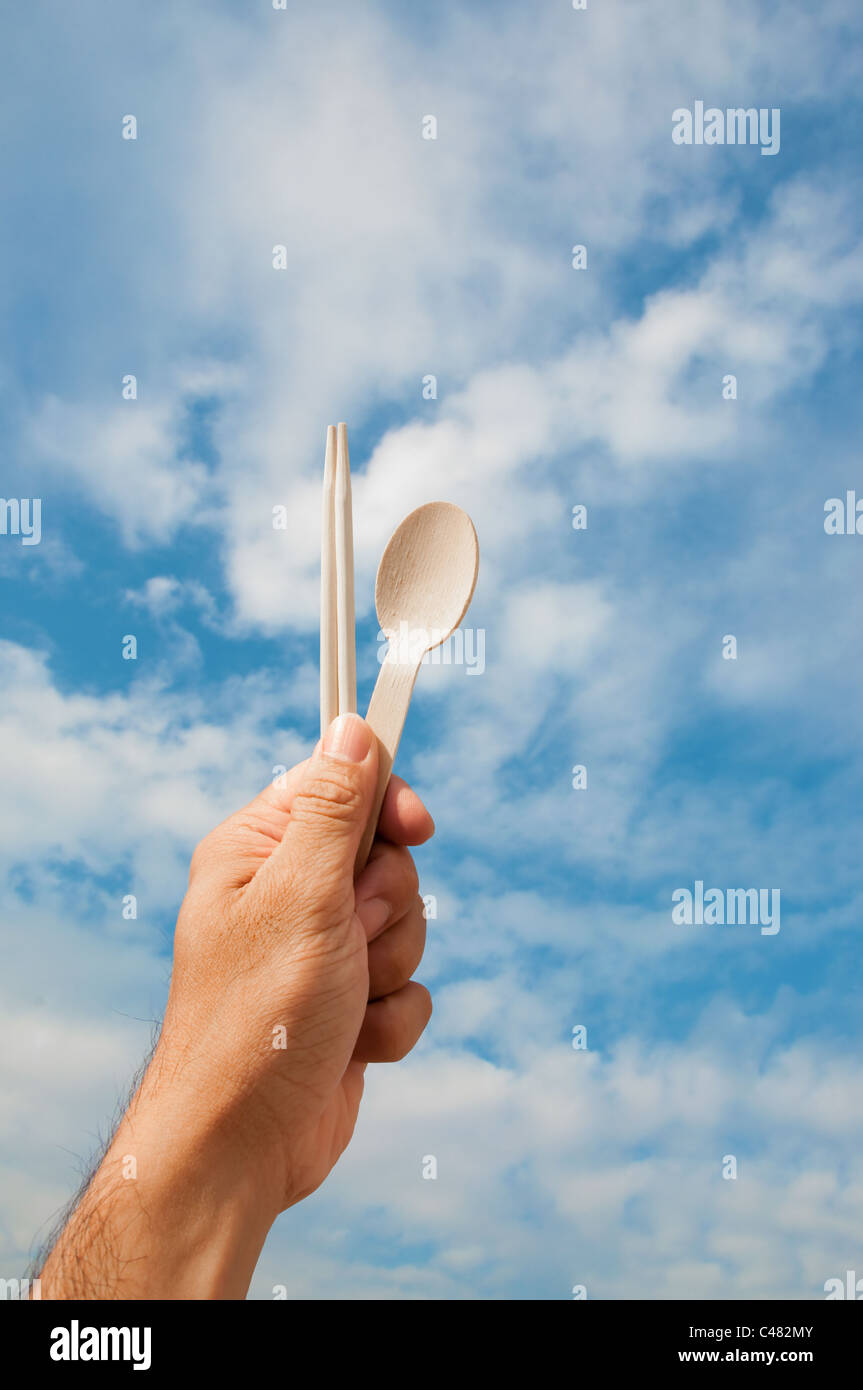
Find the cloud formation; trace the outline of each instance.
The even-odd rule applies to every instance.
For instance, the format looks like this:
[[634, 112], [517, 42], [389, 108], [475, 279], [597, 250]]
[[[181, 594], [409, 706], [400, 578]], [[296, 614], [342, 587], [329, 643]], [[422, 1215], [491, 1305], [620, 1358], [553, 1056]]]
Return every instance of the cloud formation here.
[[[337, 4], [292, 14], [193, 2], [167, 15], [135, 2], [6, 15], [17, 139], [4, 156], [4, 185], [23, 220], [0, 234], [0, 395], [10, 494], [44, 497], [42, 545], [0, 551], [0, 572], [12, 595], [0, 655], [4, 787], [0, 865], [10, 909], [5, 935], [2, 1263], [11, 1272], [70, 1187], [69, 1150], [85, 1159], [145, 1048], [164, 999], [172, 927], [194, 841], [307, 749], [314, 724], [320, 474], [324, 424], [343, 417], [351, 426], [363, 691], [377, 672], [372, 578], [383, 544], [404, 512], [436, 496], [463, 504], [478, 525], [483, 567], [469, 622], [485, 631], [486, 672], [424, 667], [399, 762], [434, 810], [440, 834], [420, 858], [424, 889], [438, 899], [424, 971], [437, 1011], [416, 1057], [372, 1074], [356, 1143], [325, 1189], [276, 1224], [252, 1296], [400, 1298], [567, 1297], [578, 1282], [594, 1297], [821, 1297], [824, 1281], [859, 1265], [861, 1072], [856, 1059], [861, 655], [853, 635], [860, 577], [854, 539], [824, 536], [823, 501], [855, 485], [858, 460], [859, 179], [848, 150], [860, 79], [850, 0], [776, 16], [766, 3], [732, 14], [707, 3], [494, 9], [441, 4], [430, 26], [403, 6]], [[782, 888], [782, 932], [771, 941], [673, 926], [671, 892], [695, 880]], [[782, 151], [674, 146], [671, 113], [700, 94], [718, 105], [782, 106]], [[120, 638], [141, 634], [140, 661], [121, 663]], [[121, 141], [121, 117], [137, 114], [139, 140]], [[587, 1026], [589, 1050], [572, 1051], [571, 1027]], [[438, 1156], [438, 1179], [421, 1178], [425, 1154]], [[735, 1182], [720, 1175], [725, 1154], [740, 1161]], [[572, 269], [573, 245], [587, 246], [587, 270]], [[738, 638], [738, 660], [721, 659], [727, 633]], [[137, 376], [138, 399], [121, 398], [125, 374]], [[136, 920], [120, 915], [126, 893], [139, 899]], [[572, 788], [573, 765], [587, 767], [587, 790]], [[574, 505], [587, 507], [587, 529], [571, 528]]]

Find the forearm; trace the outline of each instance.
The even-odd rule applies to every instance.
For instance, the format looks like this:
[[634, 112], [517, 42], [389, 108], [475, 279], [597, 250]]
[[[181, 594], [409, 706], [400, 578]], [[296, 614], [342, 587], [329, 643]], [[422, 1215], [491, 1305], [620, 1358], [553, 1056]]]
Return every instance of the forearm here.
[[268, 1179], [252, 1161], [218, 1089], [168, 1083], [158, 1051], [100, 1166], [44, 1264], [40, 1279], [43, 1299], [243, 1299], [265, 1239], [279, 1206]]

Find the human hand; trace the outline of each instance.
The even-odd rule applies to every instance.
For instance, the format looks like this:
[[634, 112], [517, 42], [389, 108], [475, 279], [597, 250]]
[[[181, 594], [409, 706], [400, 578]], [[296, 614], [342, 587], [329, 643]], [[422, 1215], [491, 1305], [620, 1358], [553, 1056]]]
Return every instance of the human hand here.
[[368, 725], [355, 714], [336, 720], [315, 754], [210, 833], [194, 851], [188, 891], [177, 924], [173, 978], [161, 1045], [167, 1057], [178, 1056], [196, 1085], [212, 1086], [216, 1076], [228, 1075], [237, 1094], [232, 1110], [259, 1152], [282, 1171], [280, 1203], [286, 1207], [312, 1192], [324, 1179], [351, 1137], [362, 1093], [366, 1063], [398, 1061], [413, 1047], [431, 1016], [429, 991], [411, 979], [425, 948], [425, 922], [415, 866], [406, 846], [421, 844], [434, 832], [433, 822], [417, 796], [398, 777], [391, 780], [381, 814], [379, 836], [368, 863], [354, 884], [354, 862], [375, 788], [377, 745]]
[[267, 1231], [278, 1213], [310, 1193], [322, 1182], [348, 1143], [356, 1120], [367, 1062], [400, 1060], [415, 1044], [431, 1015], [430, 995], [410, 979], [424, 951], [425, 922], [413, 860], [406, 846], [424, 843], [435, 827], [418, 797], [396, 776], [390, 782], [371, 859], [354, 884], [354, 861], [374, 795], [378, 748], [369, 726], [355, 714], [336, 720], [313, 755], [206, 836], [193, 855], [189, 886], [177, 923], [172, 981], [162, 1032], [148, 1069], [92, 1182], [42, 1269], [42, 1291], [45, 1298], [200, 1298], [244, 1296]]

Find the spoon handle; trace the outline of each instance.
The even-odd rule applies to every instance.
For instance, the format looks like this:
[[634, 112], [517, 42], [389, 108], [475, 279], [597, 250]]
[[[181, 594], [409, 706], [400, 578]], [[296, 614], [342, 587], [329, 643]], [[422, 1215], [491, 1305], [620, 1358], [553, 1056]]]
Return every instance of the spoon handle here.
[[368, 709], [366, 718], [377, 738], [379, 759], [377, 783], [370, 816], [359, 847], [355, 863], [355, 877], [364, 868], [372, 848], [382, 804], [395, 758], [420, 663], [414, 664], [393, 660], [391, 646], [381, 667]]

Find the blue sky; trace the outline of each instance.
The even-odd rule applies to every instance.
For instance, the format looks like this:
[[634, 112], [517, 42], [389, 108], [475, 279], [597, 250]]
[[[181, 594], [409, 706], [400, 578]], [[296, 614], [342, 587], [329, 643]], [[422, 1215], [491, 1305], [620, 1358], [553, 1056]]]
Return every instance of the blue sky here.
[[[377, 673], [372, 581], [382, 546], [403, 513], [438, 496], [464, 505], [477, 523], [483, 564], [469, 623], [485, 630], [485, 670], [423, 669], [398, 762], [433, 810], [439, 834], [418, 856], [423, 891], [438, 898], [421, 977], [433, 991], [436, 1015], [415, 1054], [396, 1068], [372, 1068], [356, 1141], [325, 1188], [274, 1227], [251, 1296], [370, 1298], [568, 1298], [577, 1283], [592, 1297], [812, 1297], [863, 1259], [863, 1069], [860, 1062], [861, 537], [824, 535], [824, 501], [863, 485], [860, 467], [860, 23], [855, 5], [665, 3], [349, 5], [79, 3], [74, 9], [37, 1], [1, 19], [6, 139], [0, 157], [9, 216], [0, 231], [0, 406], [4, 497], [42, 497], [42, 543], [0, 535], [4, 921], [0, 1261], [11, 1277], [28, 1258], [108, 1124], [164, 1004], [173, 925], [193, 844], [282, 765], [305, 755], [316, 732], [318, 507], [325, 425], [348, 421], [354, 475], [361, 709]], [[705, 885], [781, 889], [781, 931], [672, 924], [672, 891]], [[694, 104], [781, 108], [781, 148], [674, 145], [671, 112]], [[124, 633], [139, 638], [138, 662], [120, 659]], [[588, 246], [588, 269], [571, 269], [572, 245]], [[588, 789], [571, 789], [572, 765], [587, 765]], [[122, 920], [122, 895], [134, 892], [139, 919]], [[738, 1180], [721, 1179], [723, 1155], [738, 1157]], [[121, 399], [124, 374], [137, 375], [138, 400]], [[588, 1027], [588, 1051], [570, 1047], [574, 1025]], [[588, 506], [588, 529], [571, 529], [574, 504]], [[288, 270], [272, 269], [272, 246], [287, 246]], [[420, 138], [427, 113], [438, 117], [438, 140]], [[721, 658], [726, 633], [738, 638], [737, 661]], [[138, 140], [120, 138], [127, 113], [138, 119]], [[438, 1156], [438, 1180], [421, 1179], [428, 1153]], [[273, 506], [287, 507], [287, 530], [272, 530]], [[422, 399], [425, 374], [438, 377], [437, 400]], [[738, 399], [722, 399], [725, 374], [737, 376]]]

